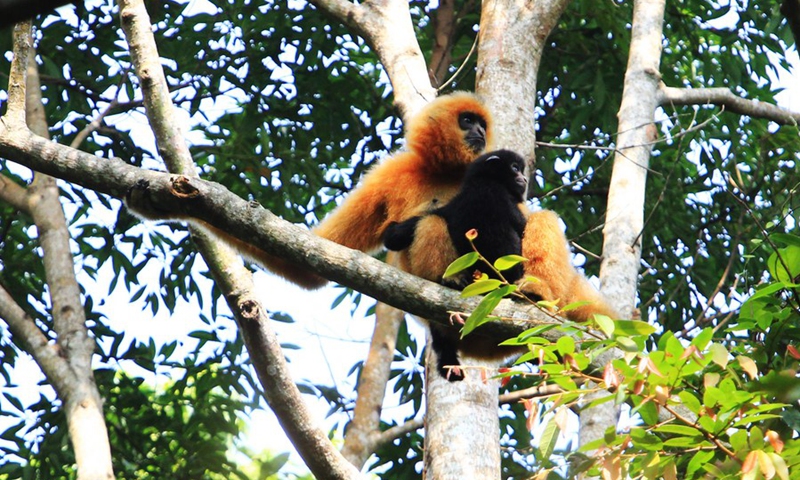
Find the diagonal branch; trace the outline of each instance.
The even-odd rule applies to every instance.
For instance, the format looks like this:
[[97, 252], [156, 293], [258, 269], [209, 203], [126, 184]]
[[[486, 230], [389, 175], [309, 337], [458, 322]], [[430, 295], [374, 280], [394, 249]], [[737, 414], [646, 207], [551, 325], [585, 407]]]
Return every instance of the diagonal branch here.
[[[100, 394], [94, 381], [91, 362], [95, 346], [94, 340], [89, 335], [79, 286], [75, 277], [74, 264], [69, 244], [70, 240], [67, 224], [60, 201], [59, 190], [54, 178], [37, 172], [30, 187], [25, 190], [26, 211], [30, 214], [37, 229], [39, 244], [44, 252], [43, 261], [50, 298], [53, 329], [57, 336], [55, 349], [64, 362], [57, 362], [51, 356], [53, 350], [42, 343], [42, 333], [29, 321], [18, 320], [14, 327], [31, 349], [36, 350], [37, 360], [41, 360], [40, 367], [51, 382], [63, 404], [62, 409], [67, 420], [69, 439], [73, 447], [79, 479], [113, 479], [113, 471], [110, 448]], [[27, 124], [43, 135], [47, 135], [47, 125], [43, 109], [37, 68], [33, 62], [29, 62], [31, 55], [31, 23], [26, 22], [16, 25], [14, 32], [14, 57], [9, 78], [9, 103], [7, 113], [0, 121], [0, 125], [27, 131]], [[12, 305], [9, 317], [17, 317]]]
[[5, 201], [18, 210], [30, 214], [27, 202], [27, 197], [26, 188], [18, 184], [8, 177], [4, 175], [0, 175], [0, 200]]
[[657, 101], [661, 106], [702, 105], [716, 105], [722, 107], [727, 111], [757, 118], [761, 118], [776, 122], [781, 125], [800, 125], [800, 113], [790, 111], [771, 104], [742, 98], [735, 95], [727, 88], [701, 88], [697, 89], [669, 87], [662, 83], [658, 86]]
[[55, 391], [63, 391], [67, 388], [66, 384], [74, 380], [75, 374], [70, 368], [58, 345], [50, 343], [50, 339], [37, 327], [34, 320], [17, 304], [12, 296], [0, 284], [0, 318], [7, 323], [11, 332], [14, 337], [34, 359], [47, 377], [52, 383]]
[[[213, 236], [192, 227], [192, 235], [238, 323], [249, 354], [263, 387], [265, 398], [307, 466], [317, 478], [332, 479], [360, 478], [360, 474], [335, 448], [314, 420], [288, 370], [280, 343], [270, 325], [270, 319], [256, 297], [251, 274], [231, 248]], [[129, 45], [132, 61], [142, 86], [147, 117], [156, 138], [159, 150], [170, 170], [188, 175], [193, 179], [198, 178], [185, 138], [175, 118], [175, 110], [159, 57], [148, 14], [142, 0], [119, 0], [121, 22]]]

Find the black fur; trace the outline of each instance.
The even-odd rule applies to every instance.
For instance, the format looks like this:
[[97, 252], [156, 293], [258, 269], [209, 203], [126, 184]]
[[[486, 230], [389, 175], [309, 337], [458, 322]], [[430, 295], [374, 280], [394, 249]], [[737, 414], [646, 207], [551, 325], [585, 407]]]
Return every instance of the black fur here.
[[[527, 183], [524, 173], [525, 161], [517, 154], [506, 149], [485, 154], [474, 161], [467, 170], [463, 184], [457, 195], [447, 204], [431, 211], [428, 215], [437, 215], [445, 220], [452, 243], [459, 256], [474, 251], [465, 234], [472, 229], [477, 230], [478, 236], [473, 242], [477, 251], [491, 263], [502, 256], [521, 253], [521, 243], [526, 221], [518, 205], [523, 202]], [[462, 372], [446, 370], [444, 365], [458, 365], [457, 350], [459, 338], [451, 330], [431, 323], [432, 345], [437, 354], [439, 372], [451, 381], [463, 380]], [[413, 242], [416, 229], [421, 217], [414, 217], [403, 222], [390, 225], [385, 232], [384, 243], [389, 250], [401, 250], [409, 247]], [[501, 274], [512, 284], [523, 276], [523, 266], [519, 264]], [[471, 275], [463, 275], [454, 283], [445, 279], [442, 283], [463, 288], [472, 279]], [[496, 279], [498, 275], [487, 265], [479, 261], [473, 268]]]

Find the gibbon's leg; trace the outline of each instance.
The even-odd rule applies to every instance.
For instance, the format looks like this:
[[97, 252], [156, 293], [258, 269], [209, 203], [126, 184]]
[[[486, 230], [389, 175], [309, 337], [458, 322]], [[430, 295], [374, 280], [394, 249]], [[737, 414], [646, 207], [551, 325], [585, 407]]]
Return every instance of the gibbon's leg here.
[[[429, 327], [431, 339], [431, 346], [436, 355], [437, 363], [436, 368], [441, 376], [452, 382], [464, 380], [463, 373], [459, 367], [460, 365], [457, 353], [459, 341], [457, 332], [454, 330], [448, 330], [447, 327], [430, 323]], [[446, 366], [451, 366], [455, 368], [446, 368]]]
[[558, 215], [551, 211], [543, 210], [529, 214], [522, 242], [522, 255], [528, 259], [525, 265], [525, 275], [535, 276], [540, 281], [526, 283], [520, 288], [524, 293], [537, 296], [544, 300], [559, 300], [558, 305], [562, 307], [571, 303], [586, 301], [591, 303], [564, 313], [569, 319], [580, 322], [589, 320], [595, 314], [601, 314], [616, 318], [620, 317], [617, 312], [589, 282], [583, 274], [576, 270], [572, 263], [568, 244], [558, 222]]
[[558, 217], [554, 212], [546, 210], [531, 213], [528, 217], [522, 240], [522, 256], [528, 259], [524, 266], [524, 276], [534, 276], [539, 281], [534, 281], [523, 284], [521, 289], [524, 293], [534, 295], [544, 300], [563, 300], [573, 269], [566, 240], [558, 222]]

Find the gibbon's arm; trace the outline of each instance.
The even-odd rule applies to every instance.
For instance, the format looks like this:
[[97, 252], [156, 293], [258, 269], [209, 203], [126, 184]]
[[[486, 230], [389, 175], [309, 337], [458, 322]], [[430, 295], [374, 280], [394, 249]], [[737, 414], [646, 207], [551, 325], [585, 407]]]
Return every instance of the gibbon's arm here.
[[[434, 99], [406, 124], [406, 150], [395, 154], [371, 170], [347, 197], [344, 202], [314, 229], [313, 233], [347, 247], [369, 253], [379, 248], [385, 228], [392, 222], [399, 222], [419, 214], [437, 203], [441, 204], [452, 198], [467, 167], [486, 146], [491, 144], [491, 115], [479, 97], [465, 92], [457, 92]], [[236, 248], [242, 255], [281, 276], [308, 289], [320, 288], [328, 281], [305, 269], [268, 254], [259, 248], [234, 238], [227, 233], [191, 218], [158, 215], [158, 209], [151, 210], [131, 205], [133, 211], [148, 219], [189, 221], [211, 232]], [[408, 265], [408, 254], [402, 254], [401, 267]]]

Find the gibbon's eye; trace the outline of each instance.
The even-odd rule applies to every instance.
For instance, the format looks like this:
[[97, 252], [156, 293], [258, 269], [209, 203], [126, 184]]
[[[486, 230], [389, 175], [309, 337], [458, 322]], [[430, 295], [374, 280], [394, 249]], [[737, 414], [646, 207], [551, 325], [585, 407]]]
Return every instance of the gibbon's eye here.
[[520, 166], [517, 164], [515, 163], [511, 165], [512, 170], [514, 173], [518, 173], [522, 170], [520, 170]]
[[473, 128], [479, 127], [485, 131], [486, 127], [486, 123], [484, 119], [479, 115], [471, 112], [464, 112], [459, 115], [459, 126], [464, 130], [469, 130]]

